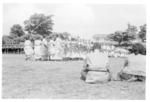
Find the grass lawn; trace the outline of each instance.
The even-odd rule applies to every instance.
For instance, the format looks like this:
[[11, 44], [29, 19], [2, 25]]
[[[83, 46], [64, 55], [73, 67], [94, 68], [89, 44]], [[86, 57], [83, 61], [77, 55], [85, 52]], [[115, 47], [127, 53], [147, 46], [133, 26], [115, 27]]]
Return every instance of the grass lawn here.
[[[128, 82], [112, 81], [108, 83], [102, 84], [88, 84], [80, 80], [80, 72], [82, 68], [82, 61], [61, 61], [57, 62], [51, 61], [25, 61], [24, 56], [25, 55], [13, 55], [9, 54], [7, 55], [2, 55], [3, 59], [2, 65], [3, 69], [2, 72], [2, 97], [5, 98], [41, 98], [62, 99], [138, 99], [142, 100], [145, 99], [145, 83], [143, 82]], [[118, 64], [121, 64], [115, 61], [115, 58], [110, 60], [114, 63], [113, 67], [117, 69]]]

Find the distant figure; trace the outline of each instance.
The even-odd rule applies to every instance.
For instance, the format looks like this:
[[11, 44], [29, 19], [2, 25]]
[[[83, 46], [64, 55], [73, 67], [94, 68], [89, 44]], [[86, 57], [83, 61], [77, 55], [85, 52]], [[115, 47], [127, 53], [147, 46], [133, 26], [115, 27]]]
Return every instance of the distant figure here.
[[109, 60], [108, 55], [101, 52], [99, 52], [99, 51], [96, 47], [94, 50], [94, 53], [90, 53], [86, 58], [84, 62], [84, 68], [81, 73], [81, 79], [85, 80], [85, 82], [90, 83], [99, 83], [99, 82], [101, 83], [106, 82], [110, 80], [110, 74], [108, 69], [109, 65]]
[[24, 45], [24, 50], [26, 58], [24, 59], [29, 60], [31, 60], [33, 57], [34, 52], [33, 47], [33, 42], [32, 44], [31, 40], [25, 40]]
[[48, 43], [46, 39], [44, 38], [41, 42], [41, 60], [46, 61], [44, 60], [48, 60]]
[[53, 59], [60, 60], [61, 60], [63, 56], [62, 42], [63, 41], [59, 38], [57, 38], [55, 42], [55, 46], [56, 44], [55, 49], [55, 58]]
[[48, 50], [49, 56], [49, 60], [53, 59], [53, 58], [55, 55], [55, 45], [56, 47], [54, 39], [55, 40], [54, 38], [53, 38], [49, 40], [48, 45]]
[[42, 43], [41, 38], [37, 38], [34, 42], [34, 56], [35, 60], [42, 60], [42, 52], [41, 47], [42, 49]]

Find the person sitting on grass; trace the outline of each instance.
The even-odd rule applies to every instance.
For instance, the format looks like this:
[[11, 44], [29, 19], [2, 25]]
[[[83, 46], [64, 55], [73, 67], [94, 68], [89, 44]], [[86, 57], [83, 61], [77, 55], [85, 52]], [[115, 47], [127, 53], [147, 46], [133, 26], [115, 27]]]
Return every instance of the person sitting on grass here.
[[135, 81], [145, 81], [146, 77], [146, 68], [145, 70], [146, 66], [145, 67], [146, 63], [146, 56], [144, 55], [142, 55], [136, 52], [133, 54], [129, 55], [124, 66], [124, 67], [118, 75], [119, 75], [120, 79], [120, 80], [125, 81], [130, 81], [128, 82]]
[[99, 50], [99, 47], [93, 47], [93, 51], [95, 52], [93, 52], [88, 55], [87, 56], [84, 61], [83, 71], [82, 69], [81, 74], [81, 79], [88, 83], [99, 83], [99, 82], [101, 83], [110, 81], [111, 77], [110, 79], [109, 64], [109, 60], [108, 55]]

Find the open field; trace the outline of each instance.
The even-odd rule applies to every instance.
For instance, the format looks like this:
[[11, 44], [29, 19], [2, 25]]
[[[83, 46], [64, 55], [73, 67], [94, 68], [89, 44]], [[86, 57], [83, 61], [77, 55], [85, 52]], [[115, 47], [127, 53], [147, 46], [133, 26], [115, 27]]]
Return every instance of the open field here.
[[[2, 68], [3, 66], [2, 75], [2, 97], [5, 98], [41, 98], [62, 99], [141, 99], [145, 99], [145, 83], [143, 82], [127, 82], [113, 81], [108, 83], [102, 84], [87, 84], [80, 80], [80, 72], [82, 68], [82, 61], [65, 61], [67, 62], [61, 61], [60, 62], [48, 61], [43, 62], [37, 61], [38, 62], [32, 61], [25, 61], [23, 55], [11, 55], [7, 54], [9, 55], [3, 55], [3, 61]], [[114, 67], [115, 65], [117, 67], [119, 63], [114, 63]], [[111, 59], [111, 61], [115, 61], [115, 59]]]

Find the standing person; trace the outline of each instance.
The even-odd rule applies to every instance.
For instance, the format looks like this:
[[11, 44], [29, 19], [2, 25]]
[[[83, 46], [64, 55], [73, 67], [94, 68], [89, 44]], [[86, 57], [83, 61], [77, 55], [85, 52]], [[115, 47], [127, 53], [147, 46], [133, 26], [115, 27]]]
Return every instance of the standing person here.
[[47, 38], [43, 38], [42, 42], [41, 43], [41, 60], [45, 60], [43, 61], [48, 60], [48, 43], [46, 39]]
[[58, 60], [61, 60], [62, 58], [63, 51], [62, 46], [62, 40], [59, 38], [57, 38], [55, 42], [56, 42], [56, 55]]
[[53, 59], [53, 58], [55, 55], [55, 44], [54, 39], [56, 38], [51, 38], [53, 39], [49, 40], [48, 45], [48, 50], [49, 56], [49, 60]]
[[42, 44], [41, 38], [36, 38], [34, 42], [34, 56], [35, 60], [41, 60], [42, 58], [41, 54], [42, 56], [41, 52]]
[[33, 57], [34, 52], [33, 48], [33, 44], [30, 39], [26, 39], [24, 43], [24, 50], [26, 58], [24, 59], [29, 60], [31, 60]]
[[93, 50], [94, 52], [87, 55], [86, 59], [85, 57], [83, 68], [84, 67], [82, 71], [81, 72], [81, 79], [88, 83], [96, 83], [100, 82], [101, 83], [110, 81], [111, 77], [109, 70], [109, 59], [107, 55], [100, 51], [98, 47], [93, 47]]

